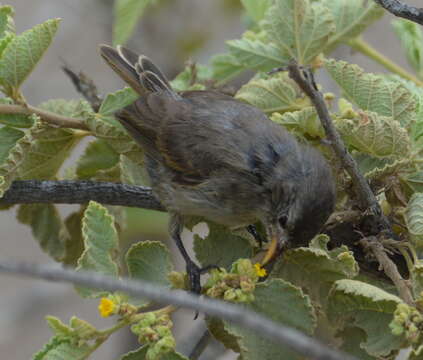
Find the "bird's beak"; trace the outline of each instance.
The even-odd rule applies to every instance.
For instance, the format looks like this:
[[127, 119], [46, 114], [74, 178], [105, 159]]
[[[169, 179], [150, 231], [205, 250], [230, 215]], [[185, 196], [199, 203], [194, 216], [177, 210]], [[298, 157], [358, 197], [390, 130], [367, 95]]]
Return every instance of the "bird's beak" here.
[[268, 236], [271, 241], [266, 253], [264, 257], [261, 262], [262, 265], [265, 265], [275, 258], [278, 254], [279, 250], [283, 244], [287, 242], [288, 238], [286, 232], [280, 225], [277, 221], [276, 223], [272, 223], [267, 226], [267, 232]]

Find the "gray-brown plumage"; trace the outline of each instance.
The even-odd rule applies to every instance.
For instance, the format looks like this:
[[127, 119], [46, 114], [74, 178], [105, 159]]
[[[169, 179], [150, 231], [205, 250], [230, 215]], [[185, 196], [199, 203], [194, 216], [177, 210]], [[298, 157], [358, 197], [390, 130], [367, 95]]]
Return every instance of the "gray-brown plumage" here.
[[189, 91], [181, 93], [174, 92], [162, 72], [147, 58], [120, 47], [116, 50], [107, 46], [101, 46], [101, 54], [106, 61], [132, 88], [140, 94], [140, 98], [117, 114], [118, 119], [145, 151], [147, 169], [154, 193], [173, 216], [170, 229], [187, 263], [188, 268], [195, 291], [199, 291], [199, 269], [188, 257], [180, 239], [184, 216], [200, 216], [236, 229], [260, 221], [264, 224], [273, 243], [283, 244], [289, 240], [294, 244], [305, 244], [319, 231], [333, 209], [335, 194], [331, 171], [323, 157], [313, 148], [298, 143], [295, 138], [281, 127], [270, 120], [259, 109], [220, 93], [211, 91]]

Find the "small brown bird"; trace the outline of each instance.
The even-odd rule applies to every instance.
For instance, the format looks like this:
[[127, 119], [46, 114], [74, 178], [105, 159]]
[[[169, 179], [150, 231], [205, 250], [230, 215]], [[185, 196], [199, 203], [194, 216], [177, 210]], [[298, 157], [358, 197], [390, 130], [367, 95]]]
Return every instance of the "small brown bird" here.
[[277, 248], [287, 243], [304, 245], [319, 231], [333, 209], [335, 200], [335, 188], [330, 168], [324, 158], [313, 148], [301, 144], [281, 126], [273, 122], [259, 109], [221, 93], [212, 91], [188, 91], [180, 93], [175, 92], [164, 75], [147, 57], [138, 55], [123, 47], [113, 48], [103, 45], [100, 49], [101, 55], [117, 74], [124, 80], [140, 95], [139, 99], [116, 114], [120, 122], [145, 152], [146, 167], [154, 193], [171, 215], [169, 230], [185, 260], [193, 291], [199, 293], [201, 289], [200, 275], [203, 271], [189, 257], [180, 238], [185, 216], [200, 216], [232, 228], [239, 228], [261, 221], [266, 228], [268, 236], [272, 241], [263, 263], [265, 263], [275, 255]]

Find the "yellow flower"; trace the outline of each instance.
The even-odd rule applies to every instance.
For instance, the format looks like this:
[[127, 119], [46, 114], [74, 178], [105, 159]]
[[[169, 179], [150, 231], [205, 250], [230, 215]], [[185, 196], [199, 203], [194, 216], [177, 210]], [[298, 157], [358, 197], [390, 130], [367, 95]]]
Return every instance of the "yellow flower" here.
[[113, 314], [116, 308], [116, 304], [111, 300], [103, 297], [102, 299], [101, 297], [100, 303], [98, 307], [99, 312], [102, 317], [108, 317]]
[[256, 263], [254, 266], [256, 273], [258, 277], [263, 277], [267, 275], [267, 273], [266, 269], [263, 268], [260, 263]]

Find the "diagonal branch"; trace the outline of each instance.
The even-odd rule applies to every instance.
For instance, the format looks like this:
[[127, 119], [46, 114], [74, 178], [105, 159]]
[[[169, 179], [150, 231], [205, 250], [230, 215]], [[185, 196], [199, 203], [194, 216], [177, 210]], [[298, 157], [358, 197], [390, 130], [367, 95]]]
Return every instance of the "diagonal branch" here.
[[8, 261], [0, 261], [0, 272], [12, 274], [18, 274], [53, 281], [67, 282], [92, 288], [103, 289], [107, 291], [121, 291], [137, 297], [145, 297], [160, 303], [167, 303], [203, 312], [211, 316], [215, 316], [252, 330], [266, 338], [286, 346], [307, 358], [319, 360], [352, 360], [356, 358], [332, 349], [297, 330], [275, 322], [265, 317], [243, 307], [225, 302], [194, 295], [181, 290], [172, 290], [146, 282], [127, 279], [120, 280], [107, 276], [86, 272], [77, 272], [73, 270], [43, 265], [38, 265]]
[[108, 182], [82, 181], [53, 181], [25, 180], [23, 181], [14, 181], [11, 186], [0, 200], [0, 204], [48, 203], [71, 204], [84, 204], [92, 200], [108, 205], [117, 205], [142, 208], [161, 211], [165, 211], [164, 208], [154, 196], [151, 189], [147, 187]]
[[419, 8], [405, 4], [400, 1], [396, 0], [373, 0], [378, 4], [394, 15], [400, 17], [404, 18], [419, 24], [423, 26], [423, 8]]
[[362, 210], [369, 210], [378, 218], [383, 230], [387, 230], [391, 234], [392, 232], [391, 227], [389, 222], [382, 212], [379, 204], [367, 181], [360, 172], [357, 164], [346, 148], [339, 134], [334, 126], [323, 96], [315, 83], [313, 74], [309, 71], [301, 71], [297, 63], [291, 63], [288, 67], [289, 75], [299, 86], [310, 99], [314, 106], [319, 117], [328, 139], [335, 153], [350, 176]]

